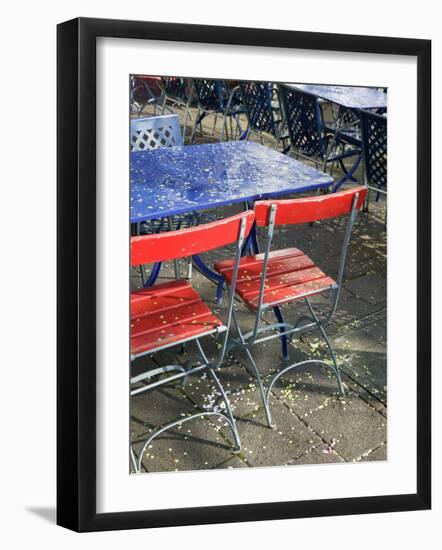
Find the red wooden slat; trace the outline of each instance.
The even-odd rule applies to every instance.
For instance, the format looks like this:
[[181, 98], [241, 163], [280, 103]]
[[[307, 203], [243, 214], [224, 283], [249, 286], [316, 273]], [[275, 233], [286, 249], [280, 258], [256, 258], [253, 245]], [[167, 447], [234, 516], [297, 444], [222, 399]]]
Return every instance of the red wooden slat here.
[[[305, 254], [301, 250], [294, 248], [288, 248], [286, 249], [278, 250], [271, 252], [271, 259], [278, 259], [282, 260], [289, 257], [301, 256]], [[263, 261], [264, 257], [264, 252], [256, 255], [250, 256], [245, 256], [240, 259], [240, 269], [249, 267], [259, 261]], [[222, 274], [226, 270], [232, 270], [234, 265], [234, 259], [228, 259], [226, 260], [218, 261], [215, 265], [215, 269]]]
[[131, 237], [131, 265], [134, 266], [189, 256], [225, 246], [238, 240], [241, 220], [246, 218], [246, 237], [249, 233], [254, 221], [254, 211], [247, 211], [225, 219], [186, 229], [151, 235]]
[[[292, 248], [270, 252], [263, 300], [263, 304], [276, 303], [286, 303], [306, 294], [314, 294], [325, 290], [336, 283], [333, 279], [327, 276], [317, 267], [311, 259], [300, 250]], [[260, 254], [256, 256], [244, 258], [238, 276], [236, 291], [250, 308], [254, 309], [258, 306], [258, 302], [263, 266], [264, 255]], [[231, 260], [215, 263], [215, 268], [230, 282], [232, 277], [233, 265]]]
[[185, 281], [180, 280], [178, 281], [173, 281], [138, 290], [131, 293], [131, 317], [152, 311], [157, 311], [161, 309], [180, 307], [184, 304], [194, 302], [201, 299], [198, 293]]
[[[300, 255], [286, 257], [281, 259], [271, 256], [269, 260], [268, 272], [274, 275], [288, 273], [314, 266], [314, 262], [307, 256], [301, 253]], [[244, 266], [241, 266], [238, 272], [238, 283], [239, 283], [245, 280], [250, 281], [258, 279], [261, 279], [263, 267], [263, 259], [259, 261], [251, 262], [250, 261], [246, 262]], [[223, 275], [229, 283], [231, 281], [233, 273], [233, 266], [232, 264], [229, 270], [226, 266], [221, 269], [218, 269], [218, 264], [215, 264], [215, 269]]]
[[213, 316], [208, 314], [206, 318], [200, 319], [198, 324], [170, 325], [165, 328], [160, 328], [156, 331], [148, 334], [135, 335], [131, 337], [131, 354], [135, 356], [141, 353], [149, 351], [155, 351], [158, 347], [163, 347], [187, 340], [198, 336], [202, 336], [223, 324]]
[[135, 355], [161, 347], [183, 341], [196, 336], [205, 334], [222, 325], [221, 319], [216, 318], [198, 294], [186, 281], [175, 281], [136, 291], [131, 294], [131, 354]]
[[[272, 291], [265, 292], [264, 297], [264, 303], [277, 305], [293, 301], [306, 295], [313, 295], [327, 290], [332, 286], [336, 284], [332, 278], [326, 276], [323, 278], [308, 281], [298, 285], [285, 287]], [[258, 307], [258, 296], [256, 296], [246, 303], [250, 308], [255, 309]]]
[[354, 195], [358, 193], [357, 209], [361, 208], [364, 202], [367, 192], [367, 188], [362, 186], [351, 189], [326, 195], [296, 199], [256, 201], [254, 209], [255, 213], [256, 223], [259, 227], [268, 225], [270, 206], [274, 203], [277, 207], [275, 221], [276, 225], [289, 224], [299, 224], [322, 220], [347, 214], [351, 211]]
[[180, 327], [189, 324], [196, 324], [200, 325], [200, 320], [211, 314], [207, 306], [200, 300], [195, 302], [171, 309], [160, 310], [139, 315], [131, 318], [131, 328], [133, 336], [146, 335], [153, 332], [176, 325]]

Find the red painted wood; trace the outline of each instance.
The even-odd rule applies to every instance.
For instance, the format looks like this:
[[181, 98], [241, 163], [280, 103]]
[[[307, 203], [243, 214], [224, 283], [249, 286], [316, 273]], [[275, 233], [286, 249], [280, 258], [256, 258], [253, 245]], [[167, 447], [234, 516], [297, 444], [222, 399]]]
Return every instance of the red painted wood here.
[[[270, 253], [263, 299], [263, 303], [276, 305], [293, 301], [306, 294], [315, 294], [329, 289], [332, 285], [336, 284], [334, 280], [322, 272], [309, 257], [297, 249], [286, 249]], [[244, 258], [240, 266], [236, 291], [250, 309], [257, 309], [263, 266], [263, 253], [254, 257]], [[233, 273], [233, 262], [229, 260], [215, 263], [215, 268], [230, 283]]]
[[131, 325], [130, 336], [131, 354], [135, 356], [148, 351], [153, 351], [157, 348], [174, 344], [200, 335], [204, 335], [222, 325], [222, 321], [216, 317], [202, 300], [198, 293], [185, 281], [174, 281], [154, 286], [147, 289], [142, 289], [131, 293]]
[[160, 96], [162, 92], [161, 77], [149, 76], [139, 75], [135, 75], [135, 81], [144, 81], [148, 86], [151, 92], [156, 96]]
[[206, 224], [186, 229], [131, 238], [131, 265], [134, 266], [185, 257], [211, 250], [230, 244], [238, 240], [241, 220], [246, 218], [246, 226], [245, 237], [249, 234], [254, 221], [254, 211], [247, 211], [234, 216]]
[[354, 195], [358, 193], [357, 209], [361, 208], [365, 200], [367, 192], [367, 188], [362, 186], [335, 193], [325, 195], [295, 199], [257, 201], [254, 208], [255, 212], [256, 223], [259, 227], [268, 225], [270, 206], [274, 203], [277, 207], [275, 221], [276, 225], [291, 224], [299, 224], [312, 222], [347, 214], [351, 211]]
[[[289, 273], [298, 269], [314, 266], [313, 261], [301, 251], [294, 248], [272, 252], [271, 258], [273, 274], [277, 274]], [[240, 267], [238, 273], [238, 281], [246, 280], [249, 281], [261, 278], [263, 264], [264, 254], [257, 254], [259, 255], [241, 258], [240, 263]], [[230, 282], [232, 277], [234, 262], [233, 260], [225, 260], [216, 263], [215, 267], [218, 272], [222, 275]]]

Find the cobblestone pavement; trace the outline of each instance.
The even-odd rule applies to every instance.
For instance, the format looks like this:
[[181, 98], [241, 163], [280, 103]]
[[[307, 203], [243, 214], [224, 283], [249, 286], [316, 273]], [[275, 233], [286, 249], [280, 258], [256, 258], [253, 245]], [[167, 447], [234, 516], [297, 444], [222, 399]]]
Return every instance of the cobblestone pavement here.
[[[316, 365], [293, 371], [278, 381], [272, 390], [270, 404], [275, 427], [268, 429], [255, 379], [242, 354], [235, 351], [217, 373], [229, 395], [241, 438], [242, 448], [240, 454], [234, 454], [232, 436], [225, 423], [213, 417], [201, 417], [162, 434], [152, 442], [142, 460], [144, 471], [151, 472], [163, 471], [313, 464], [383, 460], [387, 458], [386, 261], [385, 202], [371, 202], [369, 213], [360, 213], [354, 229], [346, 267], [342, 293], [336, 314], [327, 330], [337, 355], [347, 396], [340, 400], [334, 374]], [[131, 397], [130, 431], [135, 453], [139, 453], [150, 432], [162, 424], [199, 410], [203, 411], [218, 403], [219, 395], [212, 381], [203, 375], [190, 377], [185, 385], [172, 385]], [[343, 233], [342, 220], [335, 219], [313, 225], [281, 227], [275, 236], [274, 247], [297, 246], [309, 254], [321, 269], [332, 276], [336, 276]], [[288, 363], [280, 359], [279, 338], [255, 347], [253, 353], [265, 383], [271, 374]], [[290, 343], [290, 361], [294, 362], [314, 357], [329, 359], [316, 331]], [[172, 348], [151, 358], [137, 360], [132, 367], [134, 374], [145, 369], [147, 365], [155, 366], [185, 361], [192, 352], [191, 342], [184, 349]], [[194, 269], [192, 283], [216, 314], [223, 318], [225, 305], [216, 305], [215, 286]], [[246, 328], [253, 323], [254, 316], [238, 302], [236, 306], [242, 327]], [[295, 303], [284, 307], [283, 312], [289, 323], [299, 315], [303, 306]], [[165, 264], [158, 282], [173, 278], [173, 267]], [[131, 287], [136, 288], [141, 283], [139, 271], [131, 270]], [[218, 350], [209, 337], [205, 347], [213, 357]], [[234, 213], [235, 207], [221, 209], [217, 214], [225, 216]], [[225, 249], [218, 254], [229, 258], [231, 250]], [[204, 136], [196, 139], [201, 142], [213, 140]], [[206, 261], [213, 261], [213, 255], [207, 255]], [[273, 322], [271, 315], [267, 314], [267, 322]], [[182, 261], [182, 273], [187, 266]]]

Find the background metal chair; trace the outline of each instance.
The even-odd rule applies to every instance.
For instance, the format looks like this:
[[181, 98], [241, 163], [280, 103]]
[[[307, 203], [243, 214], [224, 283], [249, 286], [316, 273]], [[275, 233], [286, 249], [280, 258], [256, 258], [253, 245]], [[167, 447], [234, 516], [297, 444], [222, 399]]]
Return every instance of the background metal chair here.
[[[215, 130], [218, 114], [222, 116], [221, 136], [220, 140], [223, 141], [225, 137], [228, 137], [230, 128], [230, 139], [245, 139], [247, 130], [243, 130], [239, 119], [240, 115], [246, 113], [241, 103], [241, 99], [238, 86], [234, 86], [229, 88], [225, 82], [221, 80], [199, 79], [192, 79], [192, 83], [197, 100], [197, 114], [193, 126], [190, 141], [193, 143], [197, 127], [202, 131], [202, 120], [208, 116], [214, 117], [213, 131], [213, 135]], [[232, 125], [234, 120], [235, 126]]]
[[370, 195], [370, 191], [376, 191], [376, 200], [379, 200], [381, 194], [386, 197], [387, 193], [387, 116], [374, 113], [370, 111], [361, 110], [360, 114], [361, 118], [364, 168], [364, 182], [367, 186], [369, 191], [367, 195], [366, 210], [368, 210]]
[[130, 132], [130, 143], [131, 151], [142, 151], [164, 147], [178, 146], [183, 145], [178, 115], [174, 114], [173, 115], [155, 116], [131, 119], [130, 123], [131, 127]]
[[252, 81], [241, 81], [239, 85], [248, 121], [248, 130], [247, 139], [251, 133], [259, 136], [262, 144], [264, 139], [270, 139], [274, 144], [276, 150], [281, 143], [284, 154], [288, 151], [290, 146], [289, 141], [289, 136], [285, 126], [279, 99], [279, 94], [278, 90], [272, 83]]
[[[252, 330], [244, 335], [234, 313], [234, 322], [239, 336], [231, 343], [244, 349], [257, 378], [263, 400], [266, 415], [269, 426], [271, 426], [271, 416], [269, 408], [269, 398], [272, 387], [283, 374], [306, 364], [317, 364], [333, 370], [342, 396], [344, 394], [338, 363], [334, 352], [325, 330], [336, 310], [343, 279], [346, 256], [352, 230], [358, 211], [364, 203], [368, 188], [361, 186], [349, 190], [327, 195], [297, 199], [260, 201], [255, 202], [255, 219], [257, 227], [267, 227], [267, 233], [265, 249], [263, 254], [241, 258], [236, 287], [236, 294], [255, 315], [255, 322]], [[343, 215], [349, 215], [348, 221], [343, 241], [336, 281], [325, 273], [301, 250], [294, 248], [270, 251], [275, 227], [279, 225], [309, 223]], [[313, 359], [292, 364], [280, 370], [271, 377], [266, 390], [263, 385], [255, 362], [250, 350], [255, 345], [277, 338], [298, 336], [318, 329], [325, 341], [331, 356], [332, 364], [318, 359]], [[276, 324], [263, 324], [263, 315], [266, 311], [298, 301], [303, 301], [307, 307], [307, 314], [301, 315], [294, 324], [286, 323], [281, 315]], [[328, 311], [322, 319], [311, 304], [310, 297], [326, 292], [330, 298], [330, 305]], [[231, 281], [233, 264], [230, 260], [215, 264], [215, 268], [227, 281]]]
[[[330, 164], [332, 169], [328, 171], [332, 174], [334, 164], [339, 163], [344, 169], [344, 173], [334, 184], [335, 191], [347, 180], [355, 181], [353, 177], [361, 161], [361, 148], [356, 144], [350, 142], [342, 127], [338, 130], [328, 128], [324, 123], [321, 107], [321, 103], [315, 96], [281, 84], [279, 87], [291, 144], [290, 152], [300, 158], [314, 162], [317, 167], [326, 172]], [[354, 157], [353, 165], [348, 169], [343, 165], [344, 159]]]
[[[252, 227], [255, 218], [252, 210], [205, 225], [161, 234], [131, 237], [131, 265], [135, 266], [175, 259], [235, 243], [235, 257], [233, 261], [233, 272], [230, 284], [226, 324], [214, 315], [203, 301], [196, 290], [185, 280], [167, 282], [148, 288], [131, 292], [131, 331], [130, 335], [131, 361], [186, 342], [195, 341], [198, 353], [189, 360], [186, 366], [173, 364], [148, 370], [131, 378], [131, 396], [158, 388], [172, 382], [183, 382], [192, 374], [207, 372], [212, 377], [225, 404], [225, 413], [218, 410], [206, 410], [172, 421], [150, 433], [137, 457], [131, 445], [131, 459], [134, 470], [139, 474], [144, 453], [155, 437], [174, 427], [203, 416], [218, 416], [226, 421], [233, 433], [236, 451], [240, 451], [240, 439], [227, 395], [215, 371], [224, 361], [234, 304], [237, 273], [243, 245]], [[208, 360], [199, 339], [224, 333], [219, 354], [215, 360]], [[165, 378], [160, 377], [165, 374], [170, 374]]]
[[159, 79], [152, 77], [145, 77], [134, 75], [132, 75], [130, 79], [130, 112], [139, 116], [142, 116], [145, 108], [148, 106], [153, 106], [153, 113], [155, 116], [157, 110], [161, 113], [163, 101], [163, 93], [159, 84]]
[[177, 77], [161, 77], [164, 90], [164, 95], [162, 109], [162, 114], [164, 114], [165, 108], [173, 112], [177, 108], [184, 108], [184, 116], [182, 134], [183, 142], [186, 142], [187, 125], [191, 117], [190, 107], [194, 98], [191, 87], [185, 78]]

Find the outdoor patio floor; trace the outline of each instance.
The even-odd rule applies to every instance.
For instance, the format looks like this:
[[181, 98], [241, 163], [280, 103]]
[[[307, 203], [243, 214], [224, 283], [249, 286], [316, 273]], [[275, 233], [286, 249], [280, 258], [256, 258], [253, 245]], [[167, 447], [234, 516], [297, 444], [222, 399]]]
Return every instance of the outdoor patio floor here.
[[[218, 373], [231, 402], [241, 438], [242, 448], [240, 454], [234, 454], [232, 436], [224, 420], [213, 417], [199, 418], [162, 434], [152, 442], [143, 457], [143, 469], [148, 472], [221, 468], [255, 467], [386, 460], [387, 454], [386, 258], [385, 201], [372, 202], [368, 213], [361, 212], [355, 225], [347, 262], [342, 292], [336, 313], [327, 330], [337, 355], [346, 394], [345, 399], [340, 399], [335, 378], [331, 371], [312, 365], [292, 372], [277, 382], [272, 391], [270, 405], [275, 427], [268, 428], [255, 378], [241, 352], [234, 351]], [[191, 377], [185, 385], [172, 385], [131, 397], [130, 437], [136, 454], [140, 451], [150, 432], [164, 423], [219, 404], [219, 394], [211, 380], [205, 375]], [[311, 225], [280, 227], [274, 239], [274, 248], [296, 246], [310, 255], [320, 268], [333, 277], [337, 273], [344, 220], [335, 219]], [[282, 360], [279, 338], [254, 347], [252, 351], [265, 383], [274, 371], [290, 363]], [[329, 359], [325, 345], [316, 331], [289, 344], [291, 363], [311, 358]], [[150, 365], [155, 366], [186, 361], [194, 346], [190, 342], [184, 349], [174, 348], [150, 358], [136, 360], [132, 367], [133, 375]], [[215, 313], [223, 319], [227, 300], [217, 306], [215, 299], [215, 285], [193, 269], [192, 283]], [[236, 307], [243, 328], [251, 327], [255, 317], [238, 301]], [[292, 303], [282, 309], [287, 321], [293, 320], [302, 312], [303, 304]], [[173, 266], [165, 264], [158, 282], [173, 278]], [[131, 288], [137, 288], [142, 281], [136, 269], [131, 271]], [[213, 357], [218, 350], [210, 338], [206, 338], [206, 347]], [[219, 210], [218, 215], [226, 216], [238, 211], [238, 206]], [[224, 248], [220, 256], [229, 257], [231, 252]], [[182, 260], [182, 274], [186, 274], [186, 263]], [[198, 136], [197, 142], [213, 140]], [[274, 322], [270, 312], [265, 320]], [[212, 254], [206, 258], [209, 262], [215, 260]], [[316, 303], [321, 310], [321, 299]]]

